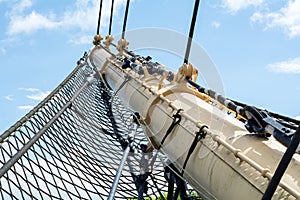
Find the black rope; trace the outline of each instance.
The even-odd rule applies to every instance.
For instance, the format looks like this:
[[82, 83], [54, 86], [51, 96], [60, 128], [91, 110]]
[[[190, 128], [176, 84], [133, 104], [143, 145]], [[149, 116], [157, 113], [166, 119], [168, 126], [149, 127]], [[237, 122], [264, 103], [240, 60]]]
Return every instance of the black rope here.
[[160, 149], [163, 144], [164, 144], [165, 140], [167, 137], [172, 131], [175, 127], [175, 126], [179, 124], [181, 120], [181, 115], [179, 114], [182, 110], [183, 112], [183, 109], [179, 109], [176, 113], [177, 114], [173, 115], [173, 119], [172, 123], [168, 129], [166, 133], [161, 142], [160, 146], [157, 148]]
[[110, 15], [111, 13], [110, 17], [109, 30], [109, 35], [111, 35], [112, 22], [113, 14], [114, 4], [114, 0], [112, 0], [111, 8], [111, 12]]
[[201, 0], [196, 0], [194, 5], [194, 9], [192, 18], [190, 27], [189, 38], [188, 38], [186, 50], [184, 59], [184, 63], [188, 64], [188, 62], [191, 46], [192, 41], [193, 37], [194, 31], [197, 15], [199, 5], [200, 1]]
[[241, 115], [244, 117], [245, 117], [245, 113], [244, 106], [237, 105], [236, 102], [231, 100], [216, 92], [210, 89], [207, 89], [189, 79], [186, 79], [186, 80], [190, 85], [194, 87], [201, 93], [203, 93], [216, 100], [223, 105], [232, 110], [236, 112], [236, 118], [239, 114]]
[[186, 158], [182, 168], [181, 175], [182, 177], [184, 173], [184, 171], [185, 169], [188, 161], [195, 148], [197, 144], [200, 140], [205, 138], [207, 133], [204, 130], [204, 128], [208, 128], [208, 126], [205, 125], [201, 126], [201, 127], [197, 133], [196, 131], [196, 135], [193, 141], [189, 150]]
[[102, 10], [102, 6], [103, 0], [100, 1], [99, 10], [98, 22], [97, 27], [97, 35], [99, 35], [100, 28], [101, 14]]
[[297, 130], [294, 135], [291, 141], [289, 146], [283, 156], [275, 172], [273, 177], [270, 182], [262, 198], [262, 200], [267, 200], [271, 199], [278, 185], [292, 158], [296, 150], [299, 145], [300, 141], [300, 125], [299, 125]]
[[123, 26], [122, 35], [122, 39], [126, 38], [125, 37], [126, 26], [127, 22], [128, 12], [129, 8], [130, 0], [127, 0], [127, 2], [126, 6], [124, 19]]
[[[105, 90], [105, 85], [101, 82], [100, 86], [102, 90], [102, 93], [101, 98], [104, 103], [104, 109], [106, 110], [106, 114], [108, 118], [110, 121], [113, 131], [113, 135], [111, 134], [109, 135], [114, 136], [115, 136], [120, 144], [122, 148], [122, 149], [126, 148], [128, 144], [125, 138], [123, 137], [122, 136], [119, 130], [119, 128], [115, 118], [113, 114], [112, 103], [112, 98], [110, 94]], [[107, 133], [108, 131], [104, 132]]]

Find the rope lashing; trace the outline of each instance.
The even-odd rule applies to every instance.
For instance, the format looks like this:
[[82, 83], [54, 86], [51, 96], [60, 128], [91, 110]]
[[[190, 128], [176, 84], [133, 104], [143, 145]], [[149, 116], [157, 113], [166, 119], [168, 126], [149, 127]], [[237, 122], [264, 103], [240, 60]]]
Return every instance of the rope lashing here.
[[184, 173], [184, 171], [185, 169], [188, 161], [191, 155], [195, 149], [197, 144], [198, 144], [198, 142], [205, 138], [207, 134], [207, 133], [204, 129], [209, 127], [205, 125], [203, 125], [203, 126], [202, 125], [197, 133], [196, 131], [196, 135], [191, 145], [186, 158], [182, 168], [181, 175], [182, 177]]
[[110, 50], [109, 49], [110, 46], [114, 40], [114, 37], [111, 35], [107, 35], [105, 38], [104, 44], [106, 49]]
[[172, 132], [176, 125], [178, 125], [180, 122], [182, 117], [181, 116], [179, 113], [184, 110], [182, 109], [178, 109], [176, 113], [176, 114], [173, 115], [173, 119], [172, 123], [168, 129], [166, 133], [161, 142], [160, 146], [157, 148], [159, 149], [161, 148], [169, 134]]
[[93, 44], [96, 45], [100, 45], [101, 43], [102, 38], [103, 39], [101, 35], [98, 34], [94, 36]]

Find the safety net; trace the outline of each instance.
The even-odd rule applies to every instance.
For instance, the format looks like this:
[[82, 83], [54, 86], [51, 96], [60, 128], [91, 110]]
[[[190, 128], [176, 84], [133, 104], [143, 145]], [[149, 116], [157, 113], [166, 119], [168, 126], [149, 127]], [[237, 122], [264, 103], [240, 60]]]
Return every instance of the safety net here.
[[[79, 64], [69, 76], [46, 98], [30, 112], [0, 136], [0, 199], [107, 199], [115, 178], [127, 141], [128, 134], [133, 130], [132, 113], [124, 107], [116, 95], [104, 85], [94, 69], [85, 62]], [[148, 142], [141, 127], [137, 127], [135, 134], [135, 138], [115, 192], [114, 199], [138, 199], [138, 195], [142, 195], [146, 199], [164, 199], [167, 192], [167, 183], [164, 176], [164, 167], [161, 161], [163, 154], [156, 152], [146, 153], [145, 149]]]

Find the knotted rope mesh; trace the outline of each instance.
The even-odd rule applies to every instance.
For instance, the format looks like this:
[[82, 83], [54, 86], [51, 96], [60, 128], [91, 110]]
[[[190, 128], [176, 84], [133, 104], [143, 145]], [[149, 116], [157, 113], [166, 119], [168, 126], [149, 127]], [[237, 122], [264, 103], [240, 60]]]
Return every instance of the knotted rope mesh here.
[[[130, 117], [132, 113], [125, 108], [120, 101], [103, 83], [96, 73], [87, 63], [79, 65], [48, 97], [12, 127], [0, 136], [0, 199], [106, 199], [108, 195], [120, 161], [122, 157], [124, 146], [127, 136], [131, 129]], [[167, 190], [163, 172], [163, 164], [154, 156], [155, 152], [148, 154], [143, 153], [140, 147], [148, 143], [141, 128], [139, 127], [135, 138], [134, 145], [121, 176], [114, 199], [126, 199], [137, 198], [138, 194], [133, 178], [146, 174], [148, 185], [148, 190], [143, 196], [157, 198]]]

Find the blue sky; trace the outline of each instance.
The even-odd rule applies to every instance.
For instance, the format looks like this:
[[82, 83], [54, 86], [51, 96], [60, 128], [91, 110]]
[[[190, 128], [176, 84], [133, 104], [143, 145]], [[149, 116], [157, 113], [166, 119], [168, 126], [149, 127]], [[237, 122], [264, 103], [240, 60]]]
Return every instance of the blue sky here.
[[[194, 40], [203, 47], [215, 64], [221, 78], [226, 96], [239, 101], [265, 108], [269, 110], [293, 117], [300, 116], [300, 65], [300, 0], [218, 0], [214, 1], [202, 0], [195, 30]], [[7, 129], [28, 112], [56, 87], [71, 72], [79, 58], [92, 47], [92, 39], [96, 31], [99, 0], [53, 0], [49, 1], [35, 0], [0, 0], [0, 67], [1, 71], [0, 86], [0, 133]], [[127, 30], [146, 27], [157, 27], [163, 29], [173, 30], [182, 34], [188, 35], [189, 28], [194, 2], [190, 0], [131, 0]], [[122, 28], [125, 0], [115, 0], [115, 11], [113, 20], [112, 35], [119, 34]], [[182, 61], [164, 53], [157, 51], [153, 52], [149, 51], [153, 59], [171, 67], [175, 70], [181, 65]], [[110, 0], [104, 0], [101, 32], [102, 36], [107, 34]], [[160, 38], [145, 37], [145, 40], [159, 40]]]

